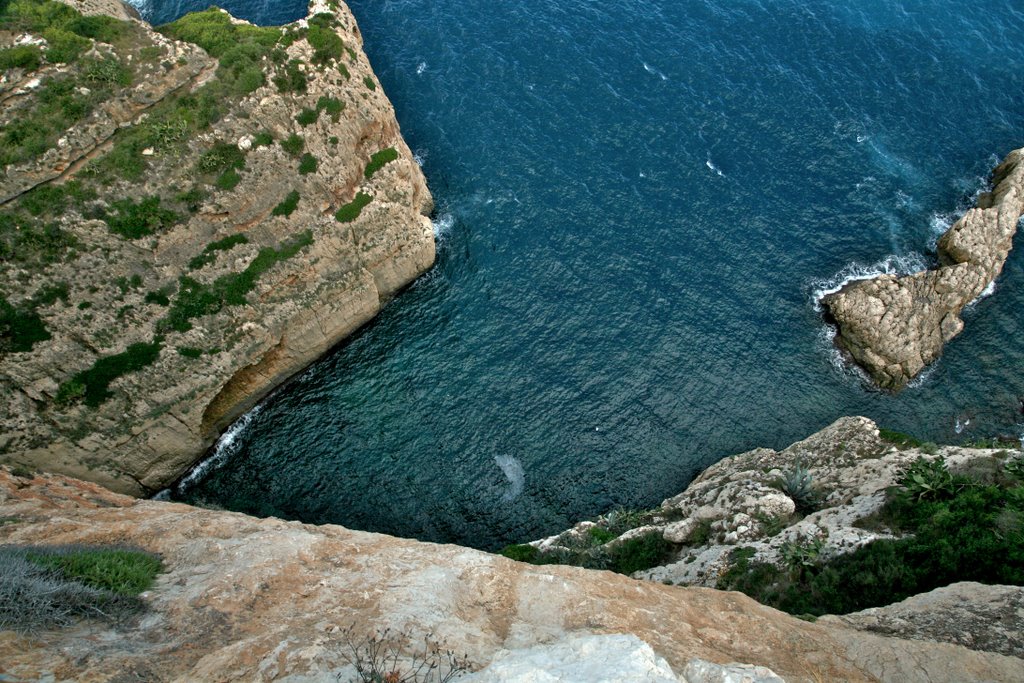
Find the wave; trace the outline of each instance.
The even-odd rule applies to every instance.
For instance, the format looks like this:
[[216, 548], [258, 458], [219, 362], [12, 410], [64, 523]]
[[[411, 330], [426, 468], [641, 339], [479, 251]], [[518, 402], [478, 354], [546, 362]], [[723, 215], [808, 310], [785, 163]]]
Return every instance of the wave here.
[[505, 503], [511, 502], [521, 494], [524, 488], [525, 482], [525, 474], [522, 465], [515, 457], [508, 455], [494, 455], [495, 462], [502, 471], [509, 483], [509, 488], [501, 495], [501, 501]]
[[923, 254], [913, 253], [902, 255], [890, 255], [875, 263], [866, 265], [856, 262], [849, 264], [833, 276], [829, 278], [812, 280], [810, 286], [813, 309], [820, 314], [823, 310], [820, 302], [824, 297], [839, 291], [848, 284], [855, 281], [866, 280], [882, 275], [895, 275], [900, 276], [922, 271], [928, 269], [928, 264]]
[[432, 221], [433, 228], [436, 242], [440, 245], [445, 242], [451, 233], [455, 223], [455, 215], [449, 212], [445, 212]]
[[175, 485], [175, 491], [179, 496], [201, 481], [212, 472], [227, 462], [238, 450], [242, 442], [241, 437], [251, 424], [255, 417], [262, 412], [264, 403], [260, 403], [232, 424], [221, 436], [214, 445], [212, 455], [198, 463], [192, 470]]

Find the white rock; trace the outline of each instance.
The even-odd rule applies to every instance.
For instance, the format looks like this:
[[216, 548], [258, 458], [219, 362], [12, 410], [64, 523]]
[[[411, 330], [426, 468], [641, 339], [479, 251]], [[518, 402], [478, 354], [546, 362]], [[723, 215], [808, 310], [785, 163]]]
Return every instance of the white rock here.
[[239, 139], [237, 143], [238, 148], [243, 151], [247, 151], [251, 149], [253, 142], [253, 136], [247, 135]]
[[695, 658], [688, 662], [683, 673], [683, 680], [687, 683], [785, 683], [785, 680], [766, 667], [733, 663], [721, 665]]
[[663, 531], [663, 536], [665, 540], [671, 543], [686, 543], [700, 524], [696, 519], [689, 518], [681, 521], [672, 523], [666, 526]]
[[632, 634], [574, 636], [552, 644], [540, 645], [525, 649], [500, 651], [489, 666], [458, 681], [471, 683], [681, 683], [665, 660], [656, 654], [649, 645]]
[[152, 147], [147, 147], [140, 153], [144, 156], [153, 156], [155, 153], [155, 149]]

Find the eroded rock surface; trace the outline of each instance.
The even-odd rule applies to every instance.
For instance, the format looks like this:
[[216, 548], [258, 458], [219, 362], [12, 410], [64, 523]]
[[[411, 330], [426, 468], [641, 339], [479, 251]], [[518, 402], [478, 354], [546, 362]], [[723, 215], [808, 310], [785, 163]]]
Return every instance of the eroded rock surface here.
[[993, 190], [980, 196], [976, 206], [955, 223], [938, 241], [939, 268], [903, 276], [881, 275], [872, 279], [852, 282], [839, 291], [824, 298], [821, 302], [838, 327], [836, 341], [881, 387], [898, 391], [941, 354], [943, 346], [963, 330], [963, 322], [960, 315], [965, 306], [979, 297], [999, 275], [1011, 248], [1024, 205], [1024, 150], [1015, 150], [994, 170], [992, 180]]
[[[167, 570], [144, 597], [151, 611], [118, 628], [95, 622], [29, 637], [10, 632], [0, 633], [0, 673], [14, 680], [307, 681], [349, 680], [352, 670], [343, 655], [349, 636], [370, 637], [380, 629], [407, 630], [414, 644], [427, 636], [466, 656], [472, 670], [482, 670], [501, 653], [567, 642], [580, 635], [631, 634], [651, 648], [653, 665], [664, 659], [675, 673], [717, 675], [771, 671], [788, 681], [1018, 681], [1024, 664], [1021, 659], [944, 644], [891, 638], [834, 625], [807, 623], [761, 605], [740, 594], [643, 582], [612, 573], [557, 566], [536, 567], [472, 549], [405, 540], [328, 525], [316, 526], [126, 497], [91, 484], [56, 475], [21, 478], [0, 467], [0, 543], [127, 543], [162, 554]], [[752, 668], [697, 666], [696, 659], [719, 666], [739, 662]]]
[[[74, 63], [53, 63], [45, 56], [39, 69], [8, 69], [0, 82], [0, 126], [13, 125], [37, 112], [39, 93], [59, 81], [73, 84], [70, 93], [93, 107], [40, 154], [18, 157], [0, 176], [0, 246], [10, 251], [0, 261], [0, 314], [12, 313], [21, 327], [0, 325], [0, 461], [76, 475], [137, 496], [161, 489], [186, 471], [229, 424], [277, 386], [373, 317], [390, 298], [433, 264], [435, 252], [430, 193], [361, 46], [361, 34], [347, 6], [332, 0], [310, 4], [309, 16], [270, 36], [279, 42], [229, 88], [210, 90], [226, 69], [197, 45], [156, 33], [113, 0], [78, 0], [69, 3], [88, 13], [106, 12], [128, 27], [108, 44], [96, 38]], [[159, 197], [159, 208], [114, 230], [106, 221], [126, 216], [123, 201], [138, 202]], [[0, 31], [0, 48], [16, 43], [47, 46], [41, 36]], [[129, 85], [109, 86], [104, 68], [115, 63], [132, 75]], [[54, 190], [76, 188], [55, 204]], [[108, 88], [110, 95], [94, 103], [96, 88]], [[160, 220], [164, 208], [175, 216]]]

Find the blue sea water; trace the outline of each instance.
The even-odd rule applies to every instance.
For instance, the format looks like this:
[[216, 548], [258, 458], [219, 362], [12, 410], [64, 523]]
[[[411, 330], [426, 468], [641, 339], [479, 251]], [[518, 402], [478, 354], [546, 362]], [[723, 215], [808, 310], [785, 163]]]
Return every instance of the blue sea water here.
[[[721, 458], [756, 446], [782, 447], [843, 415], [866, 414], [885, 426], [939, 442], [1023, 432], [1017, 397], [1024, 395], [1024, 256], [1013, 252], [993, 294], [970, 309], [965, 330], [923, 379], [897, 396], [874, 391], [839, 361], [814, 303], [815, 294], [854, 274], [883, 268], [910, 269], [930, 263], [935, 238], [970, 204], [996, 160], [1024, 142], [1024, 10], [1018, 0], [858, 0], [644, 0], [351, 0], [370, 57], [437, 200], [438, 263], [371, 324], [287, 385], [233, 429], [214, 463], [177, 495], [245, 511], [490, 548], [537, 537], [618, 506], [647, 507], [682, 489], [696, 472]], [[224, 6], [258, 23], [281, 23], [304, 15], [304, 3], [233, 0]], [[209, 0], [153, 0], [143, 11], [156, 23], [205, 6]]]

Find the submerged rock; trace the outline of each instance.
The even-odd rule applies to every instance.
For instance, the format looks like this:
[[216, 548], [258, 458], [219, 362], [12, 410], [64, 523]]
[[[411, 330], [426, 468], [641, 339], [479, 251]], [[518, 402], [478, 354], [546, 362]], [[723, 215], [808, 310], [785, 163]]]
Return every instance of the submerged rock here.
[[1024, 208], [1024, 148], [1010, 153], [992, 174], [993, 190], [980, 196], [976, 208], [970, 210], [938, 240], [939, 268], [902, 276], [887, 274], [870, 279], [852, 282], [839, 291], [822, 298], [822, 304], [838, 328], [836, 343], [864, 368], [880, 387], [897, 391], [940, 356], [943, 346], [963, 330], [963, 322], [960, 315], [965, 306], [978, 298], [997, 278], [1012, 247], [1012, 241]]

